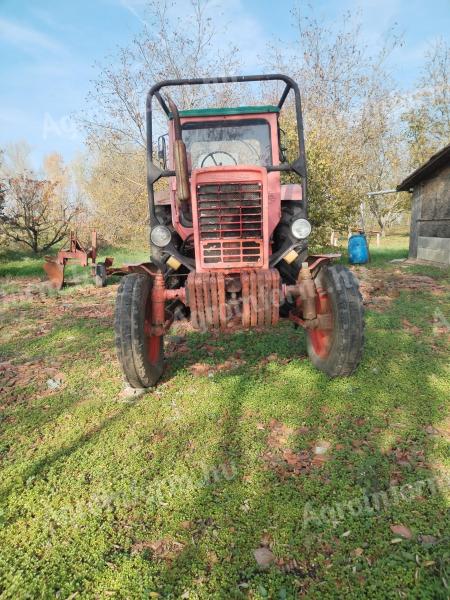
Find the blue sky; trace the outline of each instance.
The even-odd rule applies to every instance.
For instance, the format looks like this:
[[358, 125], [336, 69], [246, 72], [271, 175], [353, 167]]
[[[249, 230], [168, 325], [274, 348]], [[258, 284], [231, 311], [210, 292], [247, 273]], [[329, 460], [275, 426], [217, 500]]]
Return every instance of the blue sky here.
[[[36, 167], [44, 154], [57, 150], [69, 161], [82, 147], [82, 137], [71, 120], [71, 115], [85, 106], [85, 98], [99, 69], [95, 65], [101, 62], [119, 46], [127, 45], [142, 26], [144, 0], [27, 0], [0, 0], [0, 148], [9, 142], [25, 139], [31, 144]], [[450, 0], [316, 0], [311, 3], [316, 15], [331, 24], [345, 10], [360, 10], [363, 24], [363, 37], [370, 49], [376, 50], [382, 42], [385, 32], [392, 27], [404, 36], [404, 45], [395, 52], [390, 63], [392, 73], [404, 90], [410, 89], [420, 72], [427, 46], [437, 38], [450, 35]], [[290, 40], [294, 34], [290, 21], [289, 10], [293, 3], [288, 0], [212, 0], [221, 5], [225, 20], [230, 23], [230, 36], [246, 34], [238, 41], [242, 47], [246, 72], [262, 72], [259, 58], [267, 43], [275, 39]]]

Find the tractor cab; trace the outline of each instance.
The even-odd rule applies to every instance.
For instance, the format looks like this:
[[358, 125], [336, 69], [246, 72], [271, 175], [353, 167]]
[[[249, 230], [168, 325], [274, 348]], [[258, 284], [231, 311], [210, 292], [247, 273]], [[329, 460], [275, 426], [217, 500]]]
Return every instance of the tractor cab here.
[[[361, 355], [363, 335], [362, 305], [355, 277], [343, 267], [328, 264], [336, 255], [308, 255], [308, 239], [312, 227], [307, 218], [307, 178], [300, 91], [295, 81], [284, 75], [273, 75], [171, 80], [153, 85], [147, 96], [147, 181], [149, 208], [151, 262], [133, 267], [134, 272], [124, 278], [119, 289], [116, 310], [116, 339], [119, 359], [128, 383], [133, 387], [148, 387], [156, 383], [163, 371], [164, 337], [176, 315], [185, 315], [195, 329], [228, 331], [243, 328], [273, 326], [284, 317], [307, 331], [308, 352], [314, 364], [331, 376], [350, 374], [356, 367]], [[277, 105], [272, 105], [179, 110], [170, 95], [170, 89], [177, 86], [226, 84], [257, 81], [281, 82], [284, 87]], [[298, 156], [288, 163], [281, 150], [279, 116], [289, 95], [293, 96], [291, 111], [297, 128]], [[168, 153], [164, 136], [160, 136], [157, 150], [153, 142], [153, 99], [158, 101], [168, 120]], [[297, 179], [297, 183], [281, 184], [283, 172]]]
[[[186, 164], [191, 188], [190, 205], [183, 208], [177, 201], [177, 177], [169, 177], [169, 192], [157, 193], [155, 204], [171, 204], [171, 224], [182, 240], [196, 234], [196, 223], [199, 227], [199, 237], [204, 239], [227, 238], [235, 238], [235, 231], [240, 239], [262, 236], [262, 224], [266, 227], [267, 248], [261, 248], [261, 252], [247, 250], [245, 259], [241, 254], [240, 268], [248, 266], [268, 266], [268, 259], [273, 250], [271, 238], [281, 218], [282, 201], [295, 203], [295, 213], [301, 217], [305, 212], [302, 201], [302, 187], [299, 183], [280, 185], [280, 171], [270, 169], [278, 167], [284, 159], [280, 148], [279, 107], [274, 105], [197, 109], [180, 111], [173, 105], [169, 117], [169, 149], [168, 154], [165, 143], [160, 156], [166, 166], [176, 170], [177, 126], [180, 130], [186, 156]], [[200, 240], [198, 245], [199, 255], [205, 258], [196, 262], [199, 269], [217, 267], [234, 269], [238, 256], [236, 239], [234, 248], [229, 247], [229, 260], [214, 260], [215, 253], [210, 250], [218, 248], [209, 244], [204, 247]], [[243, 214], [240, 221], [232, 211], [230, 202], [239, 203], [239, 191], [246, 194], [261, 192], [257, 207], [245, 201], [240, 210]], [[208, 200], [222, 198], [227, 205], [221, 203], [223, 215], [214, 215], [205, 205], [204, 189], [208, 191]], [[221, 174], [226, 173], [228, 187], [224, 187]], [[249, 181], [243, 188], [243, 178]], [[234, 182], [240, 181], [240, 191]], [[192, 187], [192, 181], [197, 181], [197, 186]], [[191, 216], [196, 213], [195, 224]], [[230, 193], [236, 194], [232, 199]]]

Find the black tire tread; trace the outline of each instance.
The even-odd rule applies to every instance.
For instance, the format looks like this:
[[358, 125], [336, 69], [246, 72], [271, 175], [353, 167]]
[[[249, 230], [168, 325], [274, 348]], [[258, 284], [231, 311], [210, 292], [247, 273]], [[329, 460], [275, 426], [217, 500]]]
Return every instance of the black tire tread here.
[[148, 295], [151, 291], [152, 280], [144, 275], [134, 273], [123, 277], [117, 293], [115, 316], [115, 340], [118, 360], [122, 368], [126, 380], [131, 388], [144, 388], [153, 386], [162, 374], [163, 368], [163, 345], [161, 345], [161, 353], [157, 364], [151, 364], [148, 360], [146, 353], [146, 344], [144, 332], [145, 306]]
[[331, 377], [348, 376], [354, 372], [362, 358], [364, 343], [364, 328], [365, 328], [363, 303], [358, 281], [352, 272], [341, 264], [323, 267], [323, 276], [326, 282], [326, 289], [333, 304], [334, 319], [337, 323], [330, 353], [325, 359], [316, 355], [309, 340], [307, 344], [309, 356], [316, 367], [325, 372]]

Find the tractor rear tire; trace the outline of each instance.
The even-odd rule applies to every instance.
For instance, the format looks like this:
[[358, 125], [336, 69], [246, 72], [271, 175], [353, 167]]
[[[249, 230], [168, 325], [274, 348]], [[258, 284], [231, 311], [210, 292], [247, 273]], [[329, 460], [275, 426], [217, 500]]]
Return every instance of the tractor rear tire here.
[[135, 273], [124, 276], [118, 290], [115, 313], [115, 339], [118, 359], [123, 371], [126, 380], [130, 387], [140, 389], [154, 386], [163, 373], [164, 361], [164, 343], [163, 336], [155, 336], [148, 333], [151, 326], [151, 293], [153, 281], [149, 276]]
[[331, 312], [331, 323], [327, 329], [307, 330], [307, 346], [308, 354], [312, 362], [316, 367], [331, 377], [348, 376], [353, 373], [361, 361], [364, 342], [364, 309], [357, 279], [350, 270], [341, 265], [323, 266], [315, 279], [316, 286], [320, 292], [316, 304], [317, 312]]

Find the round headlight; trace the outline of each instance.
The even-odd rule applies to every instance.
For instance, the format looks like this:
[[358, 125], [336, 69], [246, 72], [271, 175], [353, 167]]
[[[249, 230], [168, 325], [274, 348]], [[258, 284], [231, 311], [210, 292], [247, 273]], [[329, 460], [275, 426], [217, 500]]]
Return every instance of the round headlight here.
[[311, 225], [308, 220], [303, 218], [299, 218], [294, 221], [291, 225], [291, 231], [295, 238], [300, 239], [305, 239], [310, 235], [311, 231]]
[[152, 229], [150, 237], [153, 244], [158, 247], [162, 248], [166, 246], [170, 243], [171, 239], [171, 234], [170, 230], [166, 227], [162, 225], [158, 225]]

